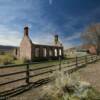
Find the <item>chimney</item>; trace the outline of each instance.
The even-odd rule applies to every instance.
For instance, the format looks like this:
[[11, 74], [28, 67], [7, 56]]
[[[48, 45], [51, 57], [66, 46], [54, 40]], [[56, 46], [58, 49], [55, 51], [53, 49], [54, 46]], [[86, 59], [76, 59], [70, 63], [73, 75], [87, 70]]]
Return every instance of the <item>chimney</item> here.
[[29, 29], [27, 25], [25, 28], [24, 26], [24, 36], [28, 36], [28, 33]]
[[54, 41], [55, 45], [57, 45], [59, 40], [58, 39], [58, 35], [55, 35], [54, 37]]

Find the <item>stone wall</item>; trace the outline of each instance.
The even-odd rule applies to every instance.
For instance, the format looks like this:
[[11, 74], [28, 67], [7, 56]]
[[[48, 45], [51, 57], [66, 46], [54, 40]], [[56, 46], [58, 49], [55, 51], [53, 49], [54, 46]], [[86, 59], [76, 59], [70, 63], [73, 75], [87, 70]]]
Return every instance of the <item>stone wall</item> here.
[[24, 30], [24, 36], [20, 44], [20, 49], [19, 47], [20, 51], [20, 59], [24, 59], [31, 60], [32, 58], [32, 42], [29, 37], [28, 31], [28, 27], [25, 27]]
[[31, 60], [32, 58], [32, 43], [29, 38], [28, 36], [24, 36], [23, 40], [21, 41], [20, 48], [20, 59], [24, 59]]
[[[37, 53], [38, 53], [39, 56], [38, 55], [38, 59], [40, 57], [47, 58], [58, 58], [60, 56], [64, 57], [63, 56], [63, 47], [54, 46], [44, 45], [38, 45], [34, 44], [33, 47], [33, 56], [34, 58], [37, 57]], [[57, 56], [55, 55], [55, 51], [56, 49]], [[37, 47], [39, 49], [38, 52], [37, 51]], [[45, 56], [44, 57], [44, 55], [45, 55]]]

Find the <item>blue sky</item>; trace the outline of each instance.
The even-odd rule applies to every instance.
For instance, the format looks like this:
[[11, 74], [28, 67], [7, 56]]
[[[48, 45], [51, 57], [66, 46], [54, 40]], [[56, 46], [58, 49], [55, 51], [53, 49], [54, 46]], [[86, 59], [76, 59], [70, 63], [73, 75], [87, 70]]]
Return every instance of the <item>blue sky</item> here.
[[81, 41], [80, 40], [80, 36], [87, 26], [94, 23], [99, 23], [100, 21], [100, 0], [0, 0], [0, 44], [5, 45], [13, 45], [18, 46], [23, 36], [23, 28], [26, 24], [27, 25], [30, 27], [30, 36], [34, 44], [35, 43], [48, 44], [53, 43], [53, 36], [54, 34], [58, 34], [60, 39], [63, 43], [66, 49], [73, 46], [80, 45]]

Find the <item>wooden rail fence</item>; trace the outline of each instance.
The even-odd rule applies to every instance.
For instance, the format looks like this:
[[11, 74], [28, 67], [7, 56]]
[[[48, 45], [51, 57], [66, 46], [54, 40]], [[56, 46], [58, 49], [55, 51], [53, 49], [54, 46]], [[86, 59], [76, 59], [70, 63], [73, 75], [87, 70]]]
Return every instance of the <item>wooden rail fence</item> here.
[[42, 84], [49, 82], [51, 79], [51, 77], [54, 71], [61, 70], [65, 72], [69, 72], [69, 73], [74, 71], [78, 69], [84, 65], [88, 65], [86, 64], [97, 62], [95, 61], [100, 60], [100, 56], [94, 55], [86, 55], [88, 56], [77, 57], [72, 59], [64, 60], [59, 59], [59, 60], [56, 64], [52, 64], [46, 65], [45, 63], [41, 63], [37, 62], [25, 64], [13, 65], [6, 65], [0, 66], [0, 100], [4, 100], [17, 94], [23, 92], [23, 91], [28, 89], [32, 86], [36, 86], [36, 87], [41, 85]]

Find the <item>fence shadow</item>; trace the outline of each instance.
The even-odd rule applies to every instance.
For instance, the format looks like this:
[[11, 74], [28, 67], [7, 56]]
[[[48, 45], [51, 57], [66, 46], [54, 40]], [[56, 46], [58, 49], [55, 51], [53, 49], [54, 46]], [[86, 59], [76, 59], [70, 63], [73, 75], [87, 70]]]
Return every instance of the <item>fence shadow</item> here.
[[0, 93], [0, 100], [6, 100], [10, 98], [18, 95], [28, 91], [29, 90], [39, 87], [52, 81], [52, 78], [44, 78], [46, 79], [42, 79], [37, 81], [33, 83], [31, 83], [27, 85], [23, 85], [10, 90], [6, 91]]

